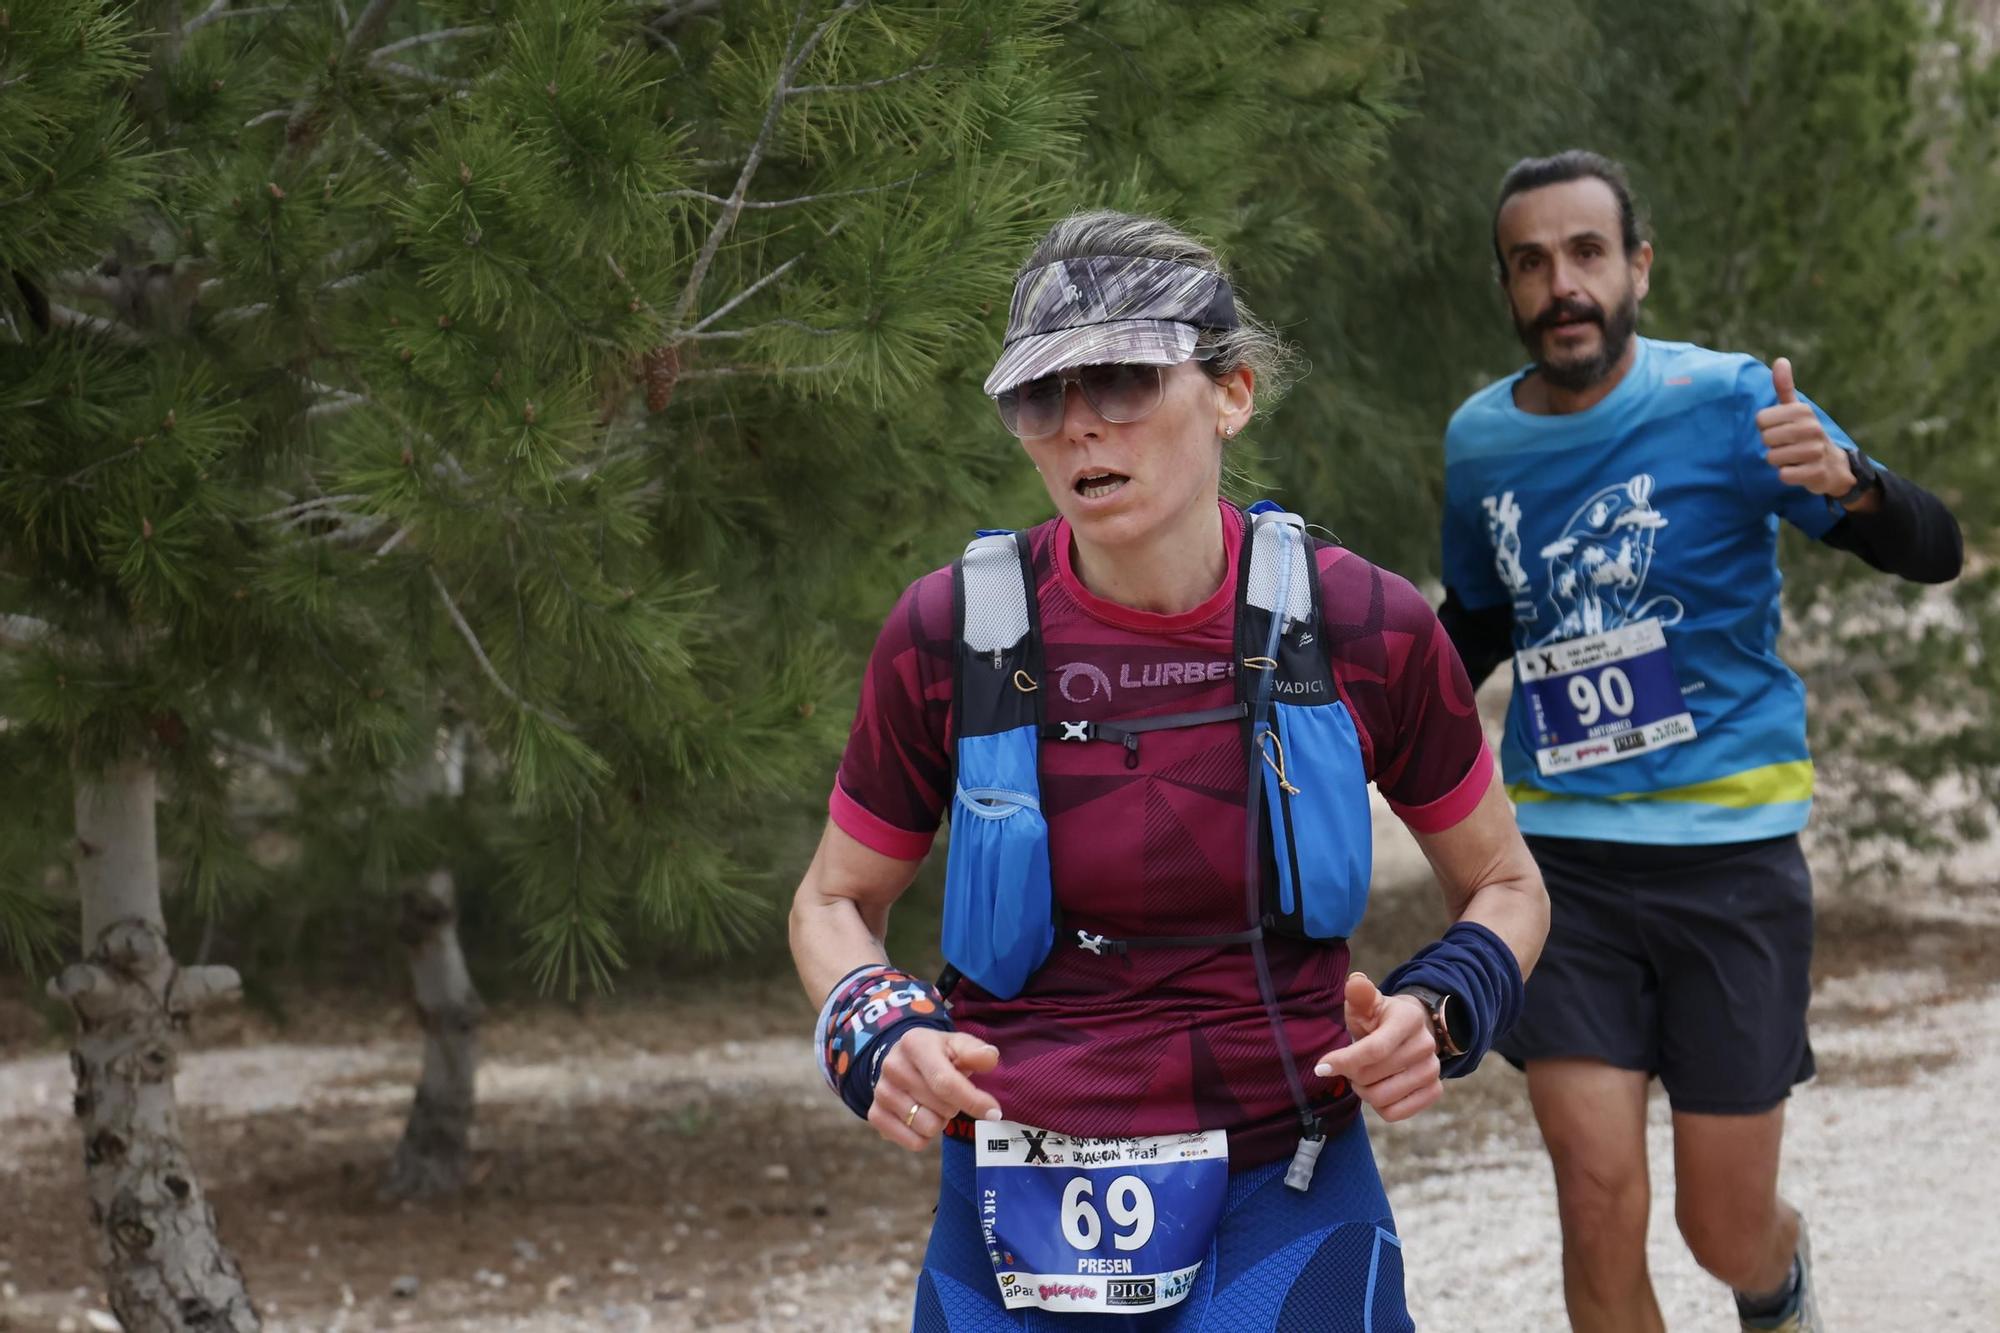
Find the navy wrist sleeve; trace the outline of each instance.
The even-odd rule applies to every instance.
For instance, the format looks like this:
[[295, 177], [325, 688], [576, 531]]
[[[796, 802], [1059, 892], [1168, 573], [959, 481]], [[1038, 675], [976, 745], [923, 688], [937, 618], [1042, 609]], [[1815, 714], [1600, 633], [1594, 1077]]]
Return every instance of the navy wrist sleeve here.
[[1521, 1012], [1525, 984], [1516, 957], [1494, 932], [1479, 923], [1461, 921], [1388, 974], [1380, 987], [1386, 995], [1416, 983], [1453, 996], [1470, 1030], [1463, 1035], [1464, 1054], [1443, 1060], [1442, 1074], [1449, 1079], [1472, 1073], [1495, 1040], [1510, 1030]]

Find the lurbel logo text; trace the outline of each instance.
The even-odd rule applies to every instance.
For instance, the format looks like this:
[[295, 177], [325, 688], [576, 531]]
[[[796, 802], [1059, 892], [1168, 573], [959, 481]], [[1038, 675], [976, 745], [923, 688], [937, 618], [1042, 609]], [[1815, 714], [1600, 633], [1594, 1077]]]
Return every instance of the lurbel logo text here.
[[1163, 687], [1189, 687], [1231, 679], [1234, 674], [1234, 663], [1223, 659], [1203, 661], [1172, 661], [1135, 664], [1128, 662], [1118, 663], [1116, 686], [1104, 668], [1087, 662], [1073, 662], [1056, 666], [1056, 689], [1066, 701], [1082, 704], [1098, 699], [1111, 700], [1116, 692]]

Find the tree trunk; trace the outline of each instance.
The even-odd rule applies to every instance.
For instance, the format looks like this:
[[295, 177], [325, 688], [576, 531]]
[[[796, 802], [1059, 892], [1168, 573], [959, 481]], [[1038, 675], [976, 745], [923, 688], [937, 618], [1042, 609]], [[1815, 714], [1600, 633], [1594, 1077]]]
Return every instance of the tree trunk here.
[[405, 897], [402, 936], [408, 952], [416, 1006], [425, 1037], [423, 1066], [406, 1128], [390, 1167], [384, 1189], [395, 1197], [429, 1197], [459, 1193], [466, 1183], [476, 1105], [477, 1035], [484, 1009], [468, 972], [458, 936], [453, 875], [441, 868]]
[[129, 1333], [253, 1333], [261, 1327], [236, 1262], [220, 1241], [213, 1216], [185, 1153], [173, 1094], [179, 1047], [193, 1014], [203, 1006], [236, 997], [239, 979], [230, 967], [178, 968], [169, 952], [160, 904], [154, 807], [157, 781], [150, 761], [125, 760], [99, 778], [78, 778], [75, 812], [85, 962], [72, 965], [50, 982], [50, 994], [71, 1004], [78, 1023], [72, 1058], [92, 1224], [112, 1310]]

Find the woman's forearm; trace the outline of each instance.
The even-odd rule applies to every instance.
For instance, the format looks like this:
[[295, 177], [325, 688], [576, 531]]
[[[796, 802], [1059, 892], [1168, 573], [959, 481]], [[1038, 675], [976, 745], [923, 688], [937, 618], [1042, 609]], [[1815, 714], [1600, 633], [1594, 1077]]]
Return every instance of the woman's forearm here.
[[1540, 875], [1530, 859], [1523, 875], [1489, 882], [1474, 892], [1458, 919], [1483, 925], [1500, 938], [1516, 957], [1523, 979], [1529, 975], [1538, 959], [1547, 935], [1550, 917], [1547, 895]]
[[1433, 867], [1453, 920], [1471, 921], [1490, 929], [1513, 953], [1525, 978], [1539, 958], [1549, 927], [1549, 905], [1542, 876], [1520, 834], [1497, 772], [1473, 812], [1457, 825], [1441, 833], [1418, 835], [1418, 842]]
[[817, 1005], [843, 976], [860, 966], [888, 960], [884, 940], [890, 905], [910, 883], [919, 863], [897, 861], [867, 848], [830, 823], [794, 897], [789, 919], [789, 939], [798, 974], [810, 1000]]
[[880, 936], [864, 923], [859, 908], [850, 900], [831, 898], [809, 899], [804, 885], [791, 910], [789, 928], [793, 959], [808, 997], [817, 1004], [845, 974], [865, 964], [888, 961]]

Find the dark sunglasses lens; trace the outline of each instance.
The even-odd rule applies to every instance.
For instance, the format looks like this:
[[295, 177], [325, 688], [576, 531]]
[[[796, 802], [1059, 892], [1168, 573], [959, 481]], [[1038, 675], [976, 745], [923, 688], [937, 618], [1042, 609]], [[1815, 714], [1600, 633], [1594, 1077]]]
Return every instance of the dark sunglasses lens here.
[[1003, 423], [1007, 430], [1018, 438], [1035, 439], [1051, 434], [1060, 428], [1064, 407], [1065, 386], [1059, 376], [1049, 375], [1024, 383], [997, 396], [996, 401]]
[[1077, 373], [1080, 386], [1093, 407], [1105, 421], [1115, 423], [1128, 423], [1140, 420], [1159, 406], [1163, 396], [1162, 376], [1158, 366], [1133, 364], [1099, 364], [1082, 367]]

